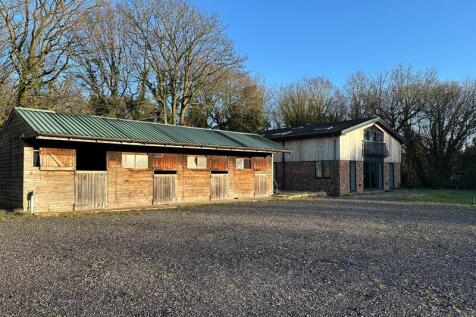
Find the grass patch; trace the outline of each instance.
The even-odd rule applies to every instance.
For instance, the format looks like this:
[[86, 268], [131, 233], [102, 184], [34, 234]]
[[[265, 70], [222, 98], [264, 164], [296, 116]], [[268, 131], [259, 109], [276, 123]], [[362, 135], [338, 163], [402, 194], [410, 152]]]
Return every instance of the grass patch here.
[[355, 199], [371, 199], [391, 201], [427, 202], [432, 203], [453, 204], [474, 205], [474, 200], [476, 196], [476, 190], [459, 190], [437, 189], [402, 189], [384, 193], [367, 194], [348, 196]]
[[9, 212], [4, 210], [0, 210], [0, 221], [17, 218], [21, 217], [25, 217], [29, 215], [19, 212]]

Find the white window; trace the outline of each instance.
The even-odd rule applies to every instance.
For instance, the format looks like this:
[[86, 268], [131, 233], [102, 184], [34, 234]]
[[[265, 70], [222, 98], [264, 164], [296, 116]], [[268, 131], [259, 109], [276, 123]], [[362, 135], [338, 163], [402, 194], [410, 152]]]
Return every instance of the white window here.
[[251, 169], [251, 159], [247, 158], [237, 158], [236, 161], [236, 169]]
[[147, 169], [148, 167], [148, 156], [147, 154], [139, 153], [123, 153], [122, 156], [122, 167], [124, 168], [139, 169]]
[[206, 169], [207, 167], [207, 157], [205, 156], [194, 156], [190, 155], [188, 156], [187, 157], [187, 168], [190, 169]]

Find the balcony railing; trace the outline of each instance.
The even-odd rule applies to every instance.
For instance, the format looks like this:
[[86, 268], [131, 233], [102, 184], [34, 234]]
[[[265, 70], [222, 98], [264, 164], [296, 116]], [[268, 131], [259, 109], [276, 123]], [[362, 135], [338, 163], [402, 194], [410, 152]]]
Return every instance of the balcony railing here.
[[363, 143], [363, 150], [364, 156], [382, 157], [386, 157], [389, 156], [389, 152], [387, 144], [384, 142], [380, 142], [368, 141], [364, 140]]

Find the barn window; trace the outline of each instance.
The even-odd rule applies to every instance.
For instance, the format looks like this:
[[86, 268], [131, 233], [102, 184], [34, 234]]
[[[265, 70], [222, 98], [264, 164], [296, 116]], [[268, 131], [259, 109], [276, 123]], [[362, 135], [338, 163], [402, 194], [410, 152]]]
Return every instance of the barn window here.
[[190, 155], [188, 156], [187, 157], [187, 168], [190, 169], [206, 169], [207, 167], [207, 157], [205, 156], [198, 156]]
[[35, 148], [33, 151], [33, 167], [38, 167], [39, 169], [40, 165], [40, 152], [38, 148]]
[[147, 154], [139, 153], [123, 153], [122, 156], [122, 167], [124, 168], [137, 169], [147, 169], [148, 167], [148, 156]]
[[236, 169], [251, 169], [251, 159], [249, 158], [237, 158], [236, 161]]
[[43, 170], [76, 170], [76, 150], [72, 149], [54, 148], [40, 148], [40, 168]]
[[331, 176], [331, 161], [316, 161], [315, 170], [317, 179], [318, 178], [330, 178]]

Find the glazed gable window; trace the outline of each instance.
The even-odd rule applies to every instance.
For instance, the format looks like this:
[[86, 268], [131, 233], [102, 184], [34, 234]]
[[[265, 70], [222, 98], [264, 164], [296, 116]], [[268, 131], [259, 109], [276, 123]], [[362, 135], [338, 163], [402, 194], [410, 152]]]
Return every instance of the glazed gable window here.
[[123, 168], [136, 169], [147, 169], [148, 167], [148, 154], [140, 153], [123, 153], [122, 156], [122, 166]]
[[236, 169], [251, 169], [251, 159], [247, 158], [237, 158], [236, 161]]
[[315, 169], [315, 173], [317, 178], [330, 178], [331, 176], [331, 161], [316, 161]]
[[187, 168], [190, 169], [206, 169], [207, 167], [207, 157], [205, 156], [200, 156], [190, 155], [188, 156], [187, 157]]
[[364, 140], [368, 141], [377, 142], [383, 142], [384, 140], [384, 136], [383, 132], [374, 126], [364, 130]]

